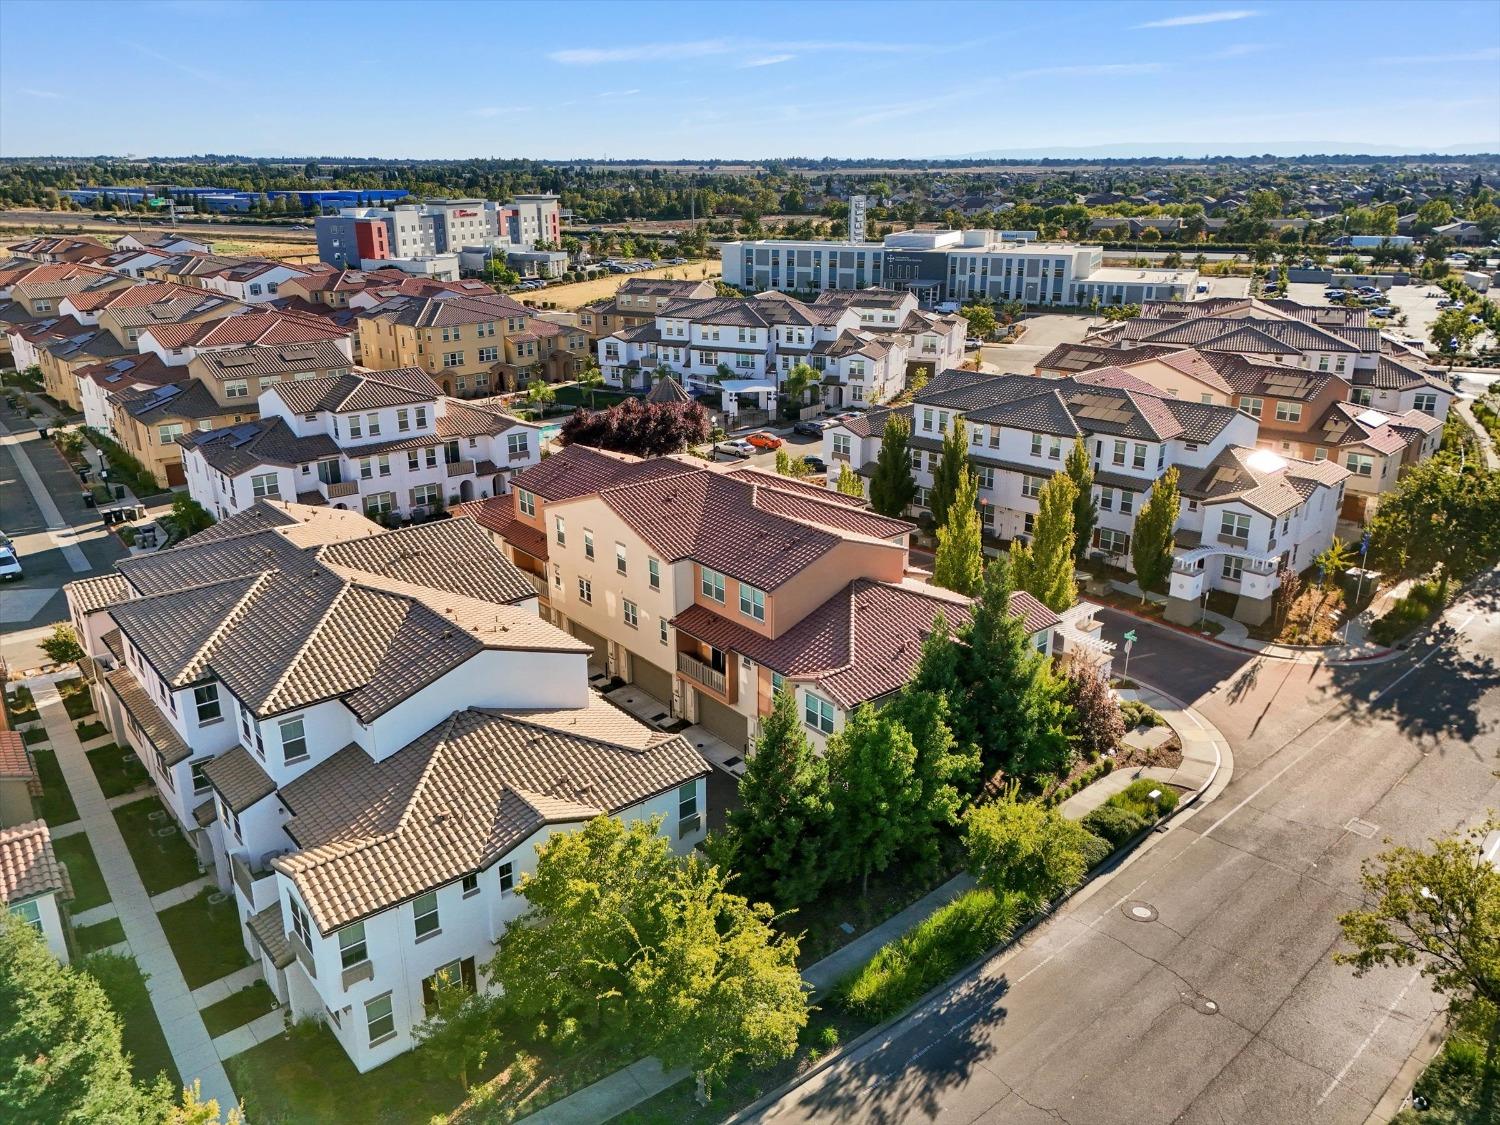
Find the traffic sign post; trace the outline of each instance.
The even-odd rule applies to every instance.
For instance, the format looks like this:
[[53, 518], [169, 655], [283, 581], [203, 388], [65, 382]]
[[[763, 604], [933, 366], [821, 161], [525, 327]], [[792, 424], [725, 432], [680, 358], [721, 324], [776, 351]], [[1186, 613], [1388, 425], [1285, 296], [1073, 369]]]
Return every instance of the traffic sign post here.
[[1125, 658], [1124, 667], [1122, 671], [1122, 677], [1128, 678], [1128, 667], [1130, 654], [1134, 644], [1138, 638], [1135, 630], [1130, 630], [1123, 634]]

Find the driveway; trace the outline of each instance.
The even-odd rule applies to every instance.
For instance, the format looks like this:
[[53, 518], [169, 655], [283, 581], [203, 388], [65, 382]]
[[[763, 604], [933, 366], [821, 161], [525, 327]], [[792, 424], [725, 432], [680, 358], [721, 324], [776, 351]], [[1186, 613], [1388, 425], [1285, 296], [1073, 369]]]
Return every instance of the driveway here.
[[1081, 342], [1094, 320], [1087, 314], [1063, 314], [1053, 313], [1033, 315], [1025, 319], [1026, 331], [1019, 342], [1007, 344], [985, 344], [981, 350], [982, 362], [1000, 372], [1028, 374], [1032, 373], [1038, 360], [1060, 343]]
[[[788, 426], [768, 427], [771, 432], [783, 440], [783, 447], [793, 459], [809, 455], [821, 455], [822, 438], [794, 434]], [[739, 464], [752, 467], [768, 472], [775, 472], [776, 451], [758, 451], [749, 458], [740, 459], [725, 455], [716, 455], [716, 459], [725, 462], [738, 461]]]

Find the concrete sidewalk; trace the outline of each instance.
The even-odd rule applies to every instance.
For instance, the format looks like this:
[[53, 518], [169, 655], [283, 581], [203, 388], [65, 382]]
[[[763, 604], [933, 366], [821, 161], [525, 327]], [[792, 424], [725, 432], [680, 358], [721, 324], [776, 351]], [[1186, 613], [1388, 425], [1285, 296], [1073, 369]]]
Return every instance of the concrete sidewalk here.
[[71, 794], [136, 963], [147, 978], [147, 990], [174, 1061], [184, 1082], [200, 1081], [202, 1098], [217, 1100], [222, 1113], [238, 1102], [161, 926], [155, 910], [67, 714], [52, 676], [27, 681], [46, 727], [62, 773]]

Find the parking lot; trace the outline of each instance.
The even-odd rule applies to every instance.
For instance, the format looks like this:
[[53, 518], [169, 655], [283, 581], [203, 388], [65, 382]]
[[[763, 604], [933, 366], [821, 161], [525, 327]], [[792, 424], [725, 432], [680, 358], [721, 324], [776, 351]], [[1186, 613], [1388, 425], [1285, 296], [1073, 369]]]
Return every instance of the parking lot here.
[[1031, 374], [1038, 360], [1060, 343], [1081, 342], [1094, 320], [1086, 314], [1039, 314], [1025, 319], [1026, 331], [1018, 342], [1007, 344], [986, 344], [980, 349], [985, 371]]
[[[786, 453], [795, 459], [810, 455], [821, 456], [822, 438], [793, 434], [789, 425], [764, 428], [782, 439]], [[723, 462], [736, 462], [768, 472], [775, 472], [776, 450], [758, 451], [749, 458], [740, 458], [724, 453], [714, 453], [714, 459]]]
[[[1427, 346], [1431, 326], [1439, 313], [1438, 305], [1447, 296], [1432, 282], [1416, 282], [1405, 286], [1392, 286], [1386, 293], [1388, 304], [1398, 310], [1399, 315], [1388, 324], [1388, 331], [1395, 335], [1416, 340]], [[1290, 299], [1309, 305], [1328, 305], [1333, 303], [1324, 297], [1325, 285], [1314, 283], [1291, 283], [1288, 294]]]

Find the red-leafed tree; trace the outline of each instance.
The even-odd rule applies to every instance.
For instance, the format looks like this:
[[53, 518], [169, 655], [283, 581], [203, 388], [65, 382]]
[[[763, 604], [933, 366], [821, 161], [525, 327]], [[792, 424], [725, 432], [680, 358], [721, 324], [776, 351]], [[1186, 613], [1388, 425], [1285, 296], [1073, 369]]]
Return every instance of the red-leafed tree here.
[[708, 441], [711, 419], [703, 406], [695, 402], [647, 403], [633, 397], [605, 410], [577, 410], [564, 422], [560, 437], [564, 445], [577, 444], [644, 457], [660, 456], [680, 452], [690, 446]]

